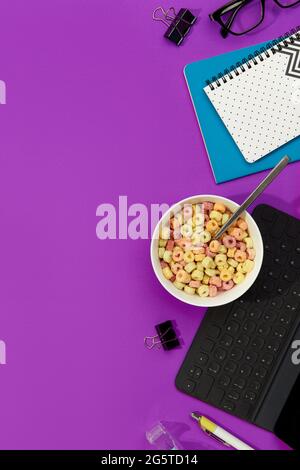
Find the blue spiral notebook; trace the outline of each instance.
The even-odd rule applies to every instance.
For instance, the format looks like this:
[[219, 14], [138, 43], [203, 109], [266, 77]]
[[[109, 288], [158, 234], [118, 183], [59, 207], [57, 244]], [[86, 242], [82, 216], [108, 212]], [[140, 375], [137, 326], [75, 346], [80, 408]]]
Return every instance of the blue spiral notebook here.
[[237, 145], [228, 131], [204, 90], [208, 82], [214, 77], [218, 77], [225, 69], [234, 70], [234, 64], [242, 62], [244, 57], [248, 57], [251, 54], [256, 55], [258, 50], [269, 47], [271, 43], [263, 43], [204, 60], [189, 64], [185, 68], [184, 72], [187, 83], [196, 114], [203, 137], [216, 183], [221, 183], [241, 177], [259, 172], [274, 167], [283, 156], [288, 154], [292, 162], [300, 159], [300, 136], [294, 139], [264, 157], [253, 163], [248, 163], [243, 156]]

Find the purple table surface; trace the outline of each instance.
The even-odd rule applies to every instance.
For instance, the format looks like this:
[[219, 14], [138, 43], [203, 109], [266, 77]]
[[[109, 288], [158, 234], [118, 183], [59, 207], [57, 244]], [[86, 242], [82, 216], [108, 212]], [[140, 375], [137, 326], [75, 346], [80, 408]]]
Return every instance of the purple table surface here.
[[[223, 195], [240, 202], [262, 179], [262, 173], [221, 185], [215, 184], [184, 80], [183, 67], [188, 63], [276, 37], [296, 25], [296, 11], [281, 10], [268, 1], [265, 23], [256, 32], [239, 39], [234, 37], [223, 40], [216, 25], [210, 23], [208, 13], [221, 4], [223, 0], [172, 2], [176, 8], [186, 6], [197, 10], [199, 19], [183, 46], [178, 48], [163, 38], [164, 25], [150, 19], [158, 1], [122, 0], [114, 3], [107, 0], [3, 0], [1, 7], [1, 78], [7, 84], [7, 104], [0, 107], [1, 150], [0, 197], [1, 202], [0, 337], [7, 346], [7, 364], [0, 366], [1, 386], [1, 418], [0, 448], [6, 449], [149, 449], [144, 432], [158, 420], [167, 421], [187, 449], [218, 447], [202, 434], [188, 416], [191, 411], [198, 410], [218, 421], [258, 449], [288, 449], [271, 434], [183, 394], [175, 389], [174, 378], [205, 311], [181, 303], [164, 291], [153, 274], [149, 257], [150, 240], [99, 240], [96, 236], [96, 207], [102, 203], [118, 204], [118, 195], [127, 195], [129, 204], [173, 203], [189, 195], [205, 193]], [[260, 199], [300, 218], [299, 166], [296, 162], [287, 168]], [[154, 334], [154, 324], [168, 319], [175, 319], [184, 340], [183, 348], [170, 352], [145, 350], [143, 336]]]

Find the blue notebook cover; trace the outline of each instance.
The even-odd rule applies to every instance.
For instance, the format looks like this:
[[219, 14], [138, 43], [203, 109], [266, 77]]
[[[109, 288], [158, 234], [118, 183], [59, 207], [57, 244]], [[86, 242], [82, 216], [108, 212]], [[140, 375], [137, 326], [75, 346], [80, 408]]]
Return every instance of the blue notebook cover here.
[[260, 44], [189, 64], [185, 68], [184, 72], [198, 121], [204, 140], [216, 183], [221, 183], [268, 169], [273, 168], [283, 156], [287, 154], [292, 161], [300, 160], [300, 137], [293, 140], [258, 161], [254, 163], [248, 163], [245, 159], [208, 98], [203, 89], [207, 85], [206, 80], [208, 80], [234, 65], [239, 61], [266, 45], [267, 43]]

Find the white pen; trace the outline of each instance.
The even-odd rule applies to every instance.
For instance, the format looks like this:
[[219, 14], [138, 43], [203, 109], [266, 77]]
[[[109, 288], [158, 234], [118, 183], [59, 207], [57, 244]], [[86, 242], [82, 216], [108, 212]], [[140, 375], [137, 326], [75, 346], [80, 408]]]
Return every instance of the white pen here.
[[191, 413], [191, 415], [196, 421], [197, 419], [198, 424], [203, 431], [210, 436], [219, 442], [220, 442], [237, 450], [255, 450], [249, 446], [245, 443], [227, 431], [211, 421], [207, 417], [202, 416], [195, 412]]

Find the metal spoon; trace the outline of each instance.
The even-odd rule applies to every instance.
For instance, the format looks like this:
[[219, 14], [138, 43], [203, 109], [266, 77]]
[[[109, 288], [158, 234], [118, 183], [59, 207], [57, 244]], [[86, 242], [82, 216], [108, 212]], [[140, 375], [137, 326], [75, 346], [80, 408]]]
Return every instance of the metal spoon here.
[[223, 234], [233, 223], [241, 214], [244, 211], [251, 205], [254, 201], [267, 187], [279, 174], [286, 166], [290, 161], [289, 157], [285, 155], [281, 160], [273, 169], [267, 176], [259, 185], [249, 196], [244, 202], [233, 214], [228, 220], [220, 229], [213, 238], [216, 239], [220, 238]]

